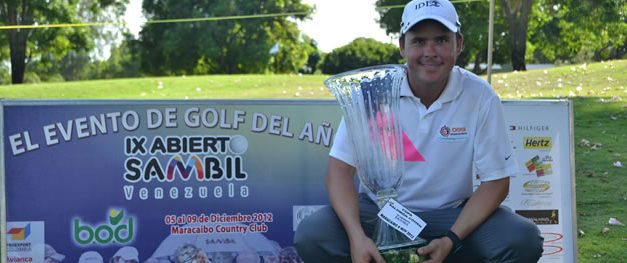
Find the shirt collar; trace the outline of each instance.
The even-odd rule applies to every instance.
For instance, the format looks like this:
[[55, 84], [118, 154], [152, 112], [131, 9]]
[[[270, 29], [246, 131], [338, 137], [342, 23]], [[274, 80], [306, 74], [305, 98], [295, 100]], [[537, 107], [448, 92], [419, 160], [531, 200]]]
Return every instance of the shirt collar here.
[[[456, 66], [452, 68], [447, 84], [444, 90], [440, 96], [436, 101], [441, 103], [445, 103], [451, 101], [455, 99], [460, 95], [462, 91], [461, 80], [462, 75], [459, 67]], [[400, 92], [401, 97], [415, 97], [411, 89], [408, 81], [408, 77], [405, 77], [401, 85], [401, 94]]]

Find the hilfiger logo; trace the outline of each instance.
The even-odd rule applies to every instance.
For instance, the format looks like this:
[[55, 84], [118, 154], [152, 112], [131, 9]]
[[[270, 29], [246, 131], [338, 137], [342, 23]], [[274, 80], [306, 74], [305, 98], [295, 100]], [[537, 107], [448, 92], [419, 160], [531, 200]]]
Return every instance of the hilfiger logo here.
[[466, 139], [468, 136], [468, 132], [466, 128], [464, 127], [450, 127], [446, 125], [445, 125], [441, 127], [439, 131], [439, 135], [441, 139], [449, 140]]
[[523, 145], [525, 149], [547, 149], [547, 150], [552, 148], [552, 138], [550, 137], [524, 137], [523, 140]]

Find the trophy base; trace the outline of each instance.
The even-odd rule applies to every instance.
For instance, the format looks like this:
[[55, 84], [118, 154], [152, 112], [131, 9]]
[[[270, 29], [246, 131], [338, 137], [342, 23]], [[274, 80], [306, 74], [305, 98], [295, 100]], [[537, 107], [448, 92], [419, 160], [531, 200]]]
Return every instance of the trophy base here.
[[417, 254], [417, 248], [428, 244], [423, 240], [418, 240], [418, 242], [407, 243], [396, 245], [392, 245], [383, 247], [379, 247], [380, 252], [382, 257], [385, 259], [386, 263], [418, 263], [423, 262], [429, 259], [427, 256], [421, 256]]
[[417, 240], [413, 241], [409, 241], [404, 243], [381, 246], [378, 246], [378, 250], [383, 253], [384, 252], [398, 250], [412, 249], [416, 249], [420, 247], [428, 245], [426, 241], [419, 238]]

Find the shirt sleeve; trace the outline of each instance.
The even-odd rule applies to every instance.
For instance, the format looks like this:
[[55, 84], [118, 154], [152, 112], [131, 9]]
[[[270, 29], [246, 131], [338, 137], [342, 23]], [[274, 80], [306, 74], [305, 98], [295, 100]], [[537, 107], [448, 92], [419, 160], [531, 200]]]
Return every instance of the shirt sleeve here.
[[496, 180], [517, 175], [520, 171], [516, 160], [511, 142], [507, 133], [502, 104], [499, 98], [494, 94], [490, 94], [489, 98], [486, 102], [479, 115], [478, 125], [474, 148], [474, 159], [475, 165], [480, 181], [484, 182]]
[[334, 158], [342, 161], [354, 167], [356, 166], [355, 162], [354, 151], [354, 147], [351, 139], [348, 133], [345, 122], [343, 117], [335, 134], [335, 137], [329, 155]]

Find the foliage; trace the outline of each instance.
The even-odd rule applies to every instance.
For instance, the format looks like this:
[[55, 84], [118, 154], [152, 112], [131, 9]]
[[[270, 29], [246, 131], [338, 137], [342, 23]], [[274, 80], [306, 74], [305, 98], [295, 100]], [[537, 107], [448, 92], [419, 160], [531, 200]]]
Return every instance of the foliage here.
[[627, 8], [627, 2], [619, 0], [580, 1], [572, 0], [538, 0], [534, 6], [533, 19], [531, 19], [529, 32], [531, 45], [534, 50], [534, 59], [541, 62], [548, 61], [571, 61], [580, 63], [585, 61], [615, 59], [623, 57], [627, 54]]
[[[483, 63], [487, 63], [488, 41], [488, 36], [489, 4], [485, 2], [467, 2], [465, 3], [457, 3], [455, 6], [458, 12], [462, 26], [462, 32], [464, 36], [464, 48], [458, 59], [458, 65], [463, 66], [473, 64], [473, 72], [478, 73], [482, 73], [486, 70], [479, 67]], [[503, 64], [509, 62], [508, 55], [510, 51], [510, 47], [507, 42], [507, 34], [499, 34], [499, 32], [506, 32], [506, 26], [503, 18], [500, 14], [500, 6], [496, 4], [495, 8], [493, 44], [493, 63]], [[480, 23], [476, 21], [486, 21]]]
[[94, 62], [91, 66], [90, 79], [102, 79], [121, 78], [136, 77], [141, 76], [140, 64], [138, 47], [139, 45], [138, 41], [134, 39], [130, 35], [126, 35], [124, 41], [122, 41], [120, 45], [112, 47], [110, 57], [105, 61], [100, 61]]
[[[93, 38], [98, 29], [83, 27], [61, 27], [57, 28], [35, 29], [19, 29], [6, 30], [5, 42], [0, 42], [1, 50], [9, 47], [11, 60], [12, 78], [12, 83], [22, 83], [27, 64], [32, 61], [42, 59], [44, 64], [49, 64], [49, 60], [60, 60], [71, 50], [78, 52], [91, 50], [94, 46]], [[82, 18], [90, 19], [99, 17], [106, 12], [111, 16], [120, 16], [128, 0], [103, 0], [93, 1], [89, 0], [33, 1], [0, 0], [0, 20], [9, 25], [57, 24], [80, 23]]]
[[[282, 16], [264, 18], [220, 20], [207, 22], [156, 24], [145, 26], [141, 31], [140, 44], [141, 69], [147, 74], [160, 75], [171, 75], [221, 73], [262, 73], [269, 69], [279, 72], [294, 72], [304, 64], [308, 54], [307, 48], [301, 48], [302, 40], [295, 23]], [[162, 1], [143, 1], [143, 8], [149, 20], [185, 18], [216, 17], [295, 12], [309, 12], [312, 8], [298, 0], [273, 1], [221, 0], [217, 1], [211, 0], [198, 1], [194, 0], [166, 0]], [[269, 51], [278, 41], [281, 48], [271, 65], [272, 56]], [[296, 15], [293, 19], [306, 19], [305, 15]]]
[[49, 54], [44, 54], [36, 60], [30, 62], [27, 66], [27, 70], [25, 74], [24, 83], [51, 82], [55, 82], [67, 80], [80, 80], [88, 78], [89, 70], [91, 59], [87, 51], [83, 50], [75, 51], [69, 50], [66, 55], [59, 59]]
[[313, 51], [315, 52], [310, 53], [307, 60], [305, 67], [298, 71], [301, 73], [312, 74], [318, 72], [319, 66], [323, 59], [324, 54], [320, 51], [317, 49]]
[[4, 63], [0, 63], [0, 85], [8, 84], [11, 83], [11, 79], [9, 66], [8, 65]]
[[127, 39], [117, 46], [111, 47], [110, 55], [108, 59], [104, 61], [94, 60], [89, 52], [84, 50], [76, 51], [70, 50], [64, 57], [59, 60], [49, 55], [42, 55], [39, 59], [32, 62], [27, 66], [28, 71], [25, 75], [24, 83], [29, 83], [71, 81], [108, 78], [136, 77], [140, 76], [139, 65], [139, 61], [136, 50], [137, 41], [127, 35]]
[[398, 47], [392, 44], [382, 43], [370, 38], [357, 38], [347, 45], [334, 49], [333, 51], [326, 55], [321, 65], [321, 71], [325, 74], [335, 74], [354, 69], [369, 66], [384, 64], [397, 64], [402, 60]]

